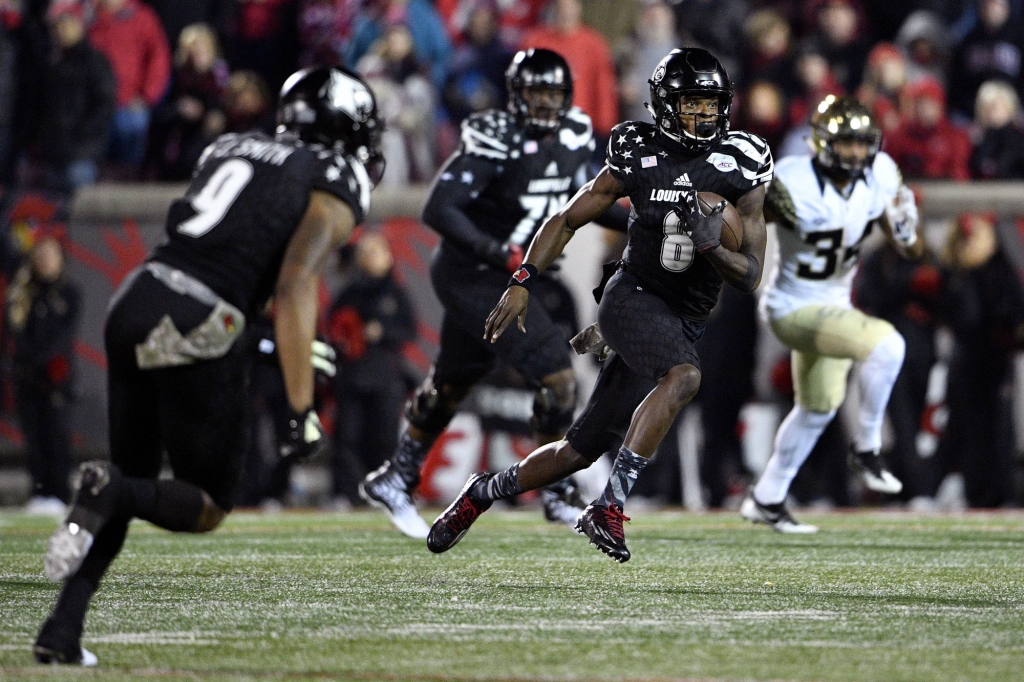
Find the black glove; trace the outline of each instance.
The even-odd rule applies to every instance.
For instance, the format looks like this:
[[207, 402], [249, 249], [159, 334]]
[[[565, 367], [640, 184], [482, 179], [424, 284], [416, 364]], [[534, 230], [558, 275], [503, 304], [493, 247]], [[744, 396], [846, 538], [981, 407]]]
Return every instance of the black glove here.
[[327, 449], [327, 441], [326, 434], [314, 409], [310, 407], [300, 414], [289, 409], [289, 414], [280, 438], [279, 452], [283, 460], [302, 461], [318, 456]]
[[692, 241], [697, 252], [701, 253], [719, 246], [723, 221], [723, 212], [727, 203], [722, 201], [712, 209], [707, 216], [701, 211], [696, 192], [687, 192], [682, 204], [677, 205], [672, 209], [689, 232]]

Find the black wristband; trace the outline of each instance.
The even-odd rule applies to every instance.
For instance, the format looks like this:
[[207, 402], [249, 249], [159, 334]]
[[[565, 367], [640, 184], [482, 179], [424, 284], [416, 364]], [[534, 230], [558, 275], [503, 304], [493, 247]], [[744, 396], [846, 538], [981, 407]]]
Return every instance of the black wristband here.
[[745, 293], [751, 293], [756, 289], [756, 285], [761, 272], [761, 268], [756, 258], [750, 254], [745, 254], [748, 262], [748, 267], [746, 275], [738, 282], [735, 285], [737, 289]]
[[520, 286], [530, 291], [535, 282], [539, 272], [536, 266], [528, 263], [523, 263], [511, 277], [507, 286], [509, 287], [516, 286]]

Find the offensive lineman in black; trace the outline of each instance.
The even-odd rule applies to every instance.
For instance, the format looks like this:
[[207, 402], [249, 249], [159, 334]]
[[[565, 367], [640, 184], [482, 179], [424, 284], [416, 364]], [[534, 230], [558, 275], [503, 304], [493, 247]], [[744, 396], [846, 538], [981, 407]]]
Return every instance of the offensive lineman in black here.
[[[272, 294], [276, 302], [275, 335], [290, 409], [281, 456], [304, 459], [325, 448], [325, 436], [314, 408], [311, 346], [316, 332], [319, 278], [330, 253], [347, 241], [368, 210], [371, 187], [382, 176], [384, 164], [380, 152], [381, 126], [372, 94], [360, 78], [341, 69], [321, 68], [297, 72], [282, 86], [276, 139], [257, 133], [222, 136], [204, 151], [185, 196], [171, 204], [166, 224], [167, 238], [121, 285], [111, 300], [105, 330], [109, 386], [110, 462], [87, 462], [81, 466], [81, 483], [67, 517], [49, 541], [45, 562], [47, 576], [64, 584], [53, 611], [40, 630], [33, 649], [37, 662], [93, 665], [97, 659], [80, 646], [85, 611], [103, 575], [120, 550], [133, 516], [171, 531], [201, 533], [214, 530], [232, 508], [247, 442], [247, 389], [250, 351], [242, 336], [247, 320], [254, 320]], [[174, 472], [174, 480], [158, 480], [164, 449]]]
[[[460, 148], [439, 171], [424, 210], [424, 221], [444, 238], [431, 266], [432, 283], [444, 308], [439, 355], [430, 374], [407, 407], [408, 426], [393, 457], [364, 480], [359, 489], [364, 498], [387, 513], [396, 527], [410, 537], [426, 538], [429, 528], [417, 512], [410, 496], [419, 481], [419, 469], [427, 453], [453, 417], [461, 401], [500, 357], [536, 387], [533, 422], [540, 444], [558, 441], [572, 421], [576, 401], [575, 380], [564, 335], [540, 305], [529, 310], [529, 334], [504, 337], [493, 346], [482, 340], [479, 333], [494, 301], [505, 290], [508, 276], [521, 266], [524, 249], [542, 223], [565, 205], [574, 190], [588, 181], [586, 164], [595, 146], [590, 118], [572, 105], [572, 78], [567, 62], [553, 50], [535, 49], [517, 53], [507, 71], [509, 111], [491, 110], [472, 115], [463, 123]], [[547, 518], [573, 524], [580, 510], [564, 501], [572, 492], [572, 482], [560, 479], [542, 493]], [[613, 206], [593, 218], [610, 228], [626, 231], [626, 209]]]
[[[529, 329], [527, 306], [532, 280], [554, 260], [577, 230], [623, 195], [632, 201], [627, 250], [618, 269], [605, 288], [598, 312], [599, 331], [615, 354], [605, 363], [591, 398], [563, 440], [541, 448], [503, 473], [472, 475], [455, 502], [433, 523], [427, 546], [436, 553], [452, 548], [494, 500], [537, 488], [589, 466], [604, 452], [622, 441], [605, 492], [582, 513], [576, 527], [604, 552], [621, 563], [629, 559], [622, 526], [624, 502], [638, 475], [661, 442], [680, 409], [694, 397], [700, 384], [699, 359], [692, 344], [703, 334], [705, 320], [715, 304], [723, 280], [745, 292], [753, 292], [760, 279], [767, 237], [761, 205], [774, 168], [769, 149], [761, 137], [727, 130], [733, 89], [724, 68], [708, 51], [688, 47], [665, 56], [650, 80], [654, 124], [629, 120], [612, 130], [605, 168], [538, 232], [521, 267], [486, 322], [485, 338], [496, 342], [513, 320]], [[722, 205], [703, 215], [694, 197], [697, 191], [717, 192], [735, 206], [742, 220], [744, 236], [738, 253], [721, 246]]]

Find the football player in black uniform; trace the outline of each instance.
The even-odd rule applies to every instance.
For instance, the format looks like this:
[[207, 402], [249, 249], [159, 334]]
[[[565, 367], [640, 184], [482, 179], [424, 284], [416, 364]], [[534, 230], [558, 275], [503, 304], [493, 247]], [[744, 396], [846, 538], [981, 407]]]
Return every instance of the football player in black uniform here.
[[[298, 71], [282, 86], [276, 139], [257, 133], [223, 135], [204, 151], [185, 196], [171, 204], [166, 224], [167, 239], [121, 285], [111, 300], [105, 327], [105, 344], [108, 361], [110, 462], [88, 462], [81, 466], [81, 482], [67, 517], [49, 541], [44, 565], [49, 579], [64, 582], [57, 603], [38, 634], [33, 651], [39, 662], [94, 664], [96, 658], [79, 646], [86, 609], [103, 575], [121, 549], [131, 518], [140, 518], [171, 531], [200, 533], [214, 530], [232, 508], [247, 442], [247, 386], [251, 355], [242, 333], [273, 294], [276, 304], [275, 333], [289, 406], [282, 456], [301, 459], [325, 448], [325, 435], [312, 405], [314, 381], [311, 348], [316, 330], [320, 276], [329, 255], [347, 240], [368, 211], [371, 188], [383, 173], [380, 140], [381, 127], [372, 93], [359, 77], [338, 68], [321, 68]], [[158, 480], [164, 450], [175, 478]]]
[[[505, 328], [518, 319], [519, 329], [530, 328], [527, 305], [532, 283], [563, 249], [578, 227], [587, 223], [624, 195], [632, 201], [627, 252], [603, 293], [598, 314], [599, 330], [615, 354], [605, 365], [588, 404], [562, 441], [540, 448], [522, 462], [496, 475], [475, 474], [453, 504], [435, 521], [427, 541], [432, 552], [444, 552], [460, 540], [475, 519], [496, 500], [544, 485], [587, 467], [625, 435], [604, 494], [585, 509], [576, 527], [604, 552], [620, 562], [630, 559], [622, 527], [624, 502], [635, 480], [662, 440], [680, 409], [693, 398], [700, 384], [699, 359], [694, 348], [724, 280], [745, 292], [753, 292], [760, 280], [766, 241], [762, 204], [773, 170], [771, 154], [762, 138], [727, 128], [733, 89], [725, 71], [716, 58], [704, 49], [686, 48], [666, 55], [650, 79], [654, 124], [629, 120], [612, 130], [605, 168], [539, 231], [521, 267], [486, 322], [485, 337], [494, 343], [506, 340]], [[704, 214], [696, 202], [696, 191], [716, 192], [735, 206], [742, 220], [744, 235], [737, 253], [721, 246], [722, 204]]]
[[[410, 537], [426, 538], [429, 527], [416, 511], [410, 496], [418, 483], [420, 464], [469, 391], [493, 366], [497, 357], [520, 372], [536, 389], [533, 423], [540, 444], [558, 441], [572, 421], [576, 398], [568, 345], [560, 329], [540, 305], [529, 309], [527, 334], [510, 335], [491, 345], [479, 336], [494, 301], [504, 292], [509, 275], [521, 266], [524, 248], [544, 221], [563, 207], [573, 192], [588, 180], [586, 165], [595, 145], [590, 118], [572, 104], [572, 78], [567, 62], [553, 50], [535, 49], [517, 53], [507, 71], [508, 111], [490, 110], [472, 115], [462, 125], [461, 146], [438, 172], [424, 211], [424, 221], [444, 237], [431, 267], [432, 282], [445, 311], [441, 329], [439, 355], [430, 374], [407, 407], [408, 424], [394, 456], [360, 485], [362, 497], [386, 511], [397, 528]], [[571, 482], [562, 482], [559, 488], [543, 491], [548, 519], [574, 523], [580, 507], [569, 510], [559, 497], [570, 493]], [[628, 213], [616, 205], [593, 216], [599, 223], [625, 231]]]

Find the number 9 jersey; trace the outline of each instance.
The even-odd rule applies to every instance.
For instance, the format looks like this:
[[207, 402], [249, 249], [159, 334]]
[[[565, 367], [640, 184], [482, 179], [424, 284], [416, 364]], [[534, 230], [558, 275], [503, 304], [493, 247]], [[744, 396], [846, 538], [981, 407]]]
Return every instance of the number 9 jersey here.
[[314, 189], [332, 194], [350, 206], [359, 225], [369, 208], [371, 181], [359, 160], [337, 154], [319, 145], [277, 141], [261, 133], [222, 135], [202, 153], [185, 196], [171, 203], [166, 224], [167, 241], [156, 248], [150, 260], [170, 265], [198, 279], [252, 319], [272, 294], [287, 245], [303, 217]]
[[888, 154], [879, 151], [870, 167], [841, 192], [818, 170], [811, 157], [787, 157], [778, 163], [774, 180], [767, 192], [764, 211], [767, 220], [775, 222], [779, 249], [776, 263], [761, 303], [762, 311], [769, 320], [776, 320], [806, 305], [816, 304], [852, 307], [850, 297], [852, 282], [862, 245], [872, 230], [874, 223], [896, 196], [901, 183], [899, 168]]

